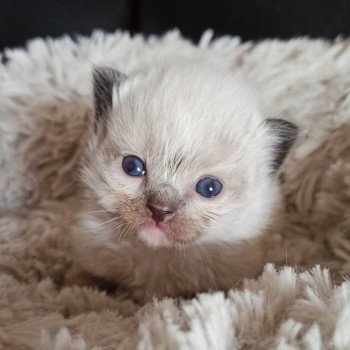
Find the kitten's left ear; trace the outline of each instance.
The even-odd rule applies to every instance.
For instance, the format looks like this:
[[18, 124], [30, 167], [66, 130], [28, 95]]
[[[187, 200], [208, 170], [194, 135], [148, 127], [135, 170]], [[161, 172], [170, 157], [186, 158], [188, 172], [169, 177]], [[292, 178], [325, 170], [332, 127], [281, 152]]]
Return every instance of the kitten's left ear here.
[[298, 133], [298, 127], [294, 124], [283, 119], [279, 119], [271, 118], [264, 121], [276, 136], [276, 143], [274, 146], [274, 158], [272, 166], [274, 171], [277, 171], [283, 162], [288, 153], [289, 149], [291, 148], [297, 137]]
[[112, 108], [113, 102], [113, 90], [114, 88], [118, 89], [119, 85], [126, 79], [126, 76], [122, 73], [109, 67], [98, 67], [94, 69], [93, 76], [94, 101], [95, 107], [95, 130], [97, 130], [98, 125], [106, 121]]

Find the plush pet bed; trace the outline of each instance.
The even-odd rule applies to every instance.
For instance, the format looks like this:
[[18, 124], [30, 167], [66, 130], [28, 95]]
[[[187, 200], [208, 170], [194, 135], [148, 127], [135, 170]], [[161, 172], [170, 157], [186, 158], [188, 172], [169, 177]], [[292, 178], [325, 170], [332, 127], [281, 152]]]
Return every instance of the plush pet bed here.
[[[270, 40], [257, 43], [241, 43], [238, 38], [226, 37], [213, 40], [209, 30], [204, 34], [197, 48], [174, 31], [161, 38], [130, 37], [128, 33], [105, 34], [97, 31], [90, 38], [47, 40], [35, 39], [25, 49], [6, 50], [1, 57], [0, 76], [0, 337], [1, 349], [240, 349], [350, 349], [350, 283], [347, 279], [350, 267], [350, 41], [340, 39], [330, 43], [320, 40], [298, 39], [287, 41]], [[281, 173], [285, 205], [278, 229], [271, 234], [269, 257], [263, 273], [258, 279], [244, 281], [242, 289], [234, 288], [227, 294], [219, 292], [202, 294], [191, 300], [167, 299], [138, 306], [124, 294], [109, 295], [92, 287], [80, 287], [64, 282], [71, 267], [71, 257], [68, 237], [74, 213], [77, 178], [76, 174], [89, 119], [92, 112], [91, 85], [91, 66], [112, 64], [126, 73], [136, 65], [141, 56], [150, 58], [174, 51], [190, 55], [195, 49], [243, 74], [260, 93], [262, 108], [266, 116], [287, 118], [300, 126], [300, 136]]]

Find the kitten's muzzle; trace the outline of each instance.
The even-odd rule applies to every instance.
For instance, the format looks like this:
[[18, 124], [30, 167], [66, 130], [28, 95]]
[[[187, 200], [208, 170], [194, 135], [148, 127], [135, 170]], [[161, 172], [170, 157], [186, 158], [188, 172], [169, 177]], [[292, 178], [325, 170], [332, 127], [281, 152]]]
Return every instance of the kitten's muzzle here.
[[149, 202], [146, 206], [148, 212], [152, 218], [156, 223], [158, 223], [169, 220], [170, 219], [174, 216], [174, 211], [172, 208], [168, 207], [161, 207], [153, 205], [150, 203]]
[[146, 209], [147, 213], [157, 224], [164, 221], [169, 221], [175, 214], [180, 204], [180, 197], [178, 193], [174, 187], [168, 184], [161, 184], [155, 188], [151, 189], [146, 192]]

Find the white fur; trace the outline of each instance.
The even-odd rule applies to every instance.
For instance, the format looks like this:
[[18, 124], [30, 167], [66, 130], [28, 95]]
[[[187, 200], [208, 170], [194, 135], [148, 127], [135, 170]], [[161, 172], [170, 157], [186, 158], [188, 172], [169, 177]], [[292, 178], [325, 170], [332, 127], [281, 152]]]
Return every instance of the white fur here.
[[[253, 276], [261, 270], [263, 262], [263, 253], [256, 241], [240, 243], [263, 233], [271, 216], [271, 212], [278, 196], [276, 177], [272, 173], [273, 152], [278, 137], [264, 122], [259, 112], [253, 95], [238, 77], [227, 70], [205, 59], [174, 56], [147, 65], [130, 76], [113, 94], [113, 109], [107, 119], [106, 134], [93, 134], [82, 176], [88, 188], [82, 213], [81, 226], [77, 231], [74, 244], [78, 263], [85, 271], [118, 283], [139, 296], [174, 295], [228, 287], [245, 276]], [[143, 218], [144, 200], [149, 190], [161, 194], [164, 186], [171, 186], [173, 193], [168, 196], [178, 196], [183, 204], [175, 214], [175, 223], [164, 231], [154, 228], [145, 228], [137, 222]], [[220, 194], [214, 198], [204, 198], [194, 191], [197, 181], [208, 175], [215, 177], [224, 184]], [[125, 155], [136, 155], [146, 163], [146, 176], [140, 178], [127, 176], [120, 165]], [[181, 238], [181, 250], [171, 238], [172, 233]], [[140, 209], [128, 204], [128, 199], [141, 201]], [[133, 218], [128, 219], [131, 211], [136, 211]], [[124, 207], [131, 207], [124, 215]]]

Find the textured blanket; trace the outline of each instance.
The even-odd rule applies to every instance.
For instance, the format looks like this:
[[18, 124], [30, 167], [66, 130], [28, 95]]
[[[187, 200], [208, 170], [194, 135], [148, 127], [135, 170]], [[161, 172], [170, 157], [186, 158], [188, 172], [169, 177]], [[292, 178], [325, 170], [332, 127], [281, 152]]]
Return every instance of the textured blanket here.
[[[47, 40], [37, 39], [28, 43], [26, 49], [7, 50], [1, 55], [0, 74], [0, 345], [1, 349], [283, 349], [350, 349], [350, 283], [347, 279], [350, 269], [350, 41], [340, 39], [330, 43], [320, 40], [298, 39], [287, 41], [270, 40], [257, 43], [241, 43], [238, 38], [226, 37], [213, 40], [210, 31], [205, 32], [197, 47], [183, 39], [175, 30], [161, 38], [134, 36], [120, 32], [109, 34], [95, 32], [90, 38]], [[86, 134], [87, 119], [92, 112], [91, 85], [91, 66], [112, 63], [126, 73], [136, 65], [140, 56], [151, 58], [165, 53], [180, 52], [190, 55], [195, 49], [243, 74], [260, 94], [262, 109], [267, 116], [287, 118], [300, 126], [301, 134], [282, 171], [281, 180], [285, 204], [279, 227], [269, 238], [270, 251], [263, 274], [255, 280], [245, 280], [241, 289], [234, 288], [228, 293], [204, 293], [190, 300], [174, 299], [157, 300], [146, 305], [137, 305], [125, 294], [108, 294], [93, 287], [80, 287], [64, 282], [71, 267], [69, 234], [74, 212], [78, 166]]]

